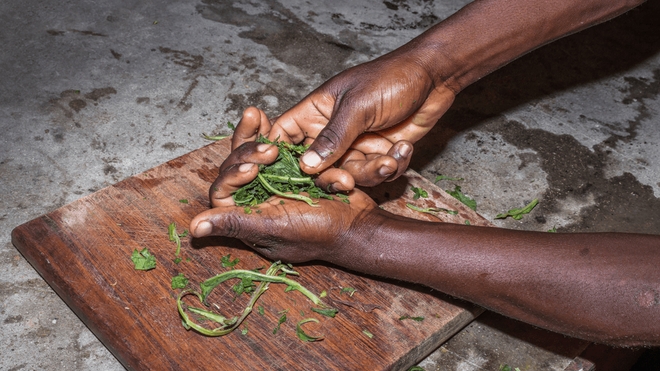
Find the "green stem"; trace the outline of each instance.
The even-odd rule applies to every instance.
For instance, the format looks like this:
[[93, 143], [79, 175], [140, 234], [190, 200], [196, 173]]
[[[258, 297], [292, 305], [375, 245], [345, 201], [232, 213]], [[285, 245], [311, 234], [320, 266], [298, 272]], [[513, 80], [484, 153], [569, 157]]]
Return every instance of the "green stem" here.
[[281, 192], [270, 185], [263, 175], [259, 173], [257, 177], [262, 185], [268, 190], [274, 194], [283, 197], [297, 200], [306, 202], [309, 205], [313, 207], [318, 207], [312, 199], [306, 196], [298, 194], [285, 193]]

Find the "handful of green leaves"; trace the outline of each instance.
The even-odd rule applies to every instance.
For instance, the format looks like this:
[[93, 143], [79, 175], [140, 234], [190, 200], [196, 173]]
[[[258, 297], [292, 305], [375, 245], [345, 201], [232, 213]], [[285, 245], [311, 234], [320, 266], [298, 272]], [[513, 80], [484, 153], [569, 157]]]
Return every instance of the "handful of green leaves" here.
[[[264, 202], [273, 195], [303, 201], [312, 206], [318, 206], [314, 200], [320, 198], [333, 199], [330, 195], [315, 185], [312, 177], [301, 171], [298, 160], [308, 147], [304, 145], [295, 145], [280, 141], [271, 141], [261, 135], [256, 142], [277, 145], [279, 153], [275, 163], [268, 165], [260, 165], [258, 175], [253, 181], [234, 192], [232, 196], [236, 206], [252, 207]], [[307, 197], [301, 193], [308, 193]]]

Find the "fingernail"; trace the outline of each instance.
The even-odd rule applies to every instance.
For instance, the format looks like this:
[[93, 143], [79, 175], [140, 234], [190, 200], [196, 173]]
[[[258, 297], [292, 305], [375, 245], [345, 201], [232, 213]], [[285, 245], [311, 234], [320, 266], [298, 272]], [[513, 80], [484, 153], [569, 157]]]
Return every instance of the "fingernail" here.
[[256, 147], [256, 149], [257, 151], [261, 153], [266, 152], [271, 146], [271, 145], [264, 143], [260, 144]]
[[394, 171], [391, 169], [387, 167], [384, 166], [379, 169], [379, 174], [384, 177], [393, 174]]
[[314, 151], [307, 151], [303, 156], [301, 159], [303, 163], [307, 166], [312, 168], [316, 167], [320, 164], [322, 160], [320, 156]]
[[399, 155], [402, 157], [407, 157], [409, 154], [412, 148], [410, 145], [405, 144], [405, 145], [400, 146], [400, 147], [398, 150]]
[[195, 231], [195, 235], [199, 237], [205, 236], [211, 233], [212, 231], [212, 224], [207, 221], [203, 221], [198, 224], [198, 225]]
[[238, 169], [240, 172], [244, 172], [244, 173], [249, 171], [253, 168], [254, 164], [252, 163], [243, 163], [245, 164], [241, 164]]

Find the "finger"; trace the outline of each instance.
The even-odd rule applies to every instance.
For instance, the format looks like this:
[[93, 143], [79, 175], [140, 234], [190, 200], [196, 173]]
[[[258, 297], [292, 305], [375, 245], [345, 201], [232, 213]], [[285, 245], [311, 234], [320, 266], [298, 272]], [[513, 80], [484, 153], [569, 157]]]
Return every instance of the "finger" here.
[[413, 144], [407, 141], [403, 140], [394, 144], [388, 153], [388, 156], [392, 157], [397, 163], [397, 169], [395, 173], [388, 177], [385, 181], [392, 181], [396, 179], [402, 175], [407, 169], [411, 160], [413, 151]]
[[318, 134], [309, 148], [301, 158], [300, 164], [303, 171], [309, 174], [317, 173], [327, 168], [340, 159], [346, 152], [358, 136], [371, 123], [367, 123], [364, 113], [353, 107], [361, 107], [361, 104], [355, 102], [349, 97], [344, 96], [339, 103], [327, 124]]
[[227, 206], [233, 206], [234, 202], [232, 198], [232, 193], [251, 181], [256, 178], [258, 171], [258, 166], [253, 163], [244, 163], [242, 164], [236, 164], [224, 170], [221, 174], [214, 182], [210, 188], [209, 193], [209, 197], [212, 207]]
[[329, 168], [319, 174], [315, 181], [316, 185], [325, 191], [330, 193], [351, 191], [355, 186], [355, 180], [348, 171], [337, 168]]
[[269, 134], [271, 125], [269, 120], [263, 111], [255, 107], [248, 107], [243, 113], [242, 117], [234, 132], [232, 139], [232, 150], [236, 149], [245, 142], [252, 142], [257, 140], [260, 134], [266, 136]]
[[298, 144], [310, 138], [315, 138], [327, 123], [335, 101], [326, 94], [314, 92], [276, 119], [269, 135], [269, 140], [274, 140], [278, 138], [283, 141]]
[[399, 123], [387, 129], [380, 131], [379, 134], [388, 139], [393, 143], [404, 140], [414, 143], [421, 139], [424, 135], [428, 133], [431, 129], [452, 105], [455, 95], [450, 91], [435, 89], [429, 95], [420, 108], [411, 116]]
[[246, 238], [250, 233], [252, 221], [247, 216], [241, 208], [233, 207], [222, 207], [208, 210], [201, 213], [196, 216], [191, 220], [190, 227], [191, 234], [195, 237], [214, 236], [223, 236], [242, 239]]
[[397, 162], [393, 157], [385, 155], [374, 155], [366, 156], [362, 152], [355, 150], [349, 150], [340, 162], [342, 169], [350, 173], [357, 185], [371, 187], [381, 183], [397, 172]]
[[246, 142], [231, 152], [227, 158], [220, 166], [219, 172], [222, 173], [227, 168], [237, 164], [244, 163], [267, 164], [271, 164], [277, 159], [278, 153], [277, 146], [265, 143], [250, 142]]

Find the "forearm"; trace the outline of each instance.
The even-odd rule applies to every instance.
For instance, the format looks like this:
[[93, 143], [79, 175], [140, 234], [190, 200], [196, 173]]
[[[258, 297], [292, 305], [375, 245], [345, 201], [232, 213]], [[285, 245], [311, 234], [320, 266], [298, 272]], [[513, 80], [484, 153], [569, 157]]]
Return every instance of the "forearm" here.
[[426, 65], [436, 83], [443, 82], [456, 93], [475, 81], [511, 61], [532, 50], [559, 38], [612, 18], [644, 2], [644, 0], [586, 0], [582, 1], [566, 0], [539, 0], [535, 1], [513, 0], [477, 0], [467, 6], [407, 44], [403, 49], [412, 49], [421, 63]]
[[397, 217], [379, 210], [358, 224], [366, 226], [341, 243], [345, 247], [329, 260], [336, 264], [365, 273], [420, 283], [520, 320], [558, 332], [595, 341], [621, 345], [660, 344], [660, 263], [660, 236], [615, 234], [569, 234], [539, 233], [435, 223], [426, 223]]

